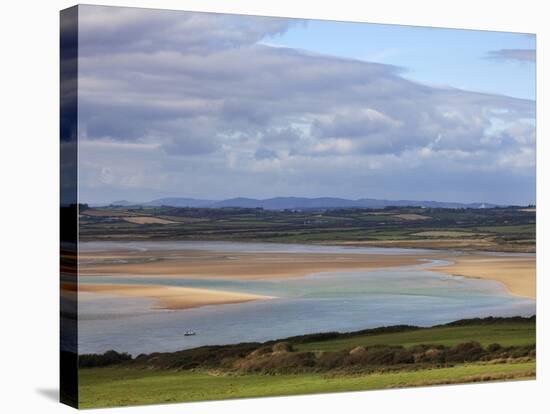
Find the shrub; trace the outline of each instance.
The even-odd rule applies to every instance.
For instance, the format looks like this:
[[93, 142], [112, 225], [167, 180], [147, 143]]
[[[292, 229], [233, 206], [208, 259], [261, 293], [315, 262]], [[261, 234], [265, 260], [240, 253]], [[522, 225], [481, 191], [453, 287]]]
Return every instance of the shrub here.
[[430, 348], [422, 352], [414, 354], [414, 363], [439, 363], [444, 362], [446, 353], [444, 349]]
[[366, 354], [366, 350], [365, 347], [361, 346], [357, 346], [349, 351], [349, 355], [354, 356], [362, 355]]
[[413, 353], [408, 350], [404, 349], [399, 349], [395, 351], [394, 356], [393, 363], [396, 364], [407, 364], [414, 363], [415, 359]]
[[472, 342], [467, 342], [458, 344], [452, 347], [447, 351], [446, 356], [446, 362], [470, 362], [479, 360], [484, 353], [484, 350], [478, 342], [470, 341]]
[[272, 352], [272, 348], [268, 346], [263, 346], [251, 352], [247, 357], [250, 358], [255, 358], [262, 355], [268, 354]]
[[78, 363], [81, 368], [103, 367], [118, 364], [123, 362], [132, 360], [132, 356], [127, 353], [119, 353], [113, 350], [109, 350], [102, 354], [84, 354], [79, 356]]
[[492, 353], [498, 351], [502, 349], [502, 347], [501, 345], [496, 343], [493, 343], [487, 346], [487, 351]]
[[290, 343], [286, 342], [281, 342], [274, 344], [272, 347], [273, 352], [292, 352], [292, 346]]
[[237, 369], [246, 372], [256, 372], [268, 374], [279, 373], [298, 373], [315, 366], [315, 355], [311, 352], [278, 352], [276, 353], [265, 354], [255, 358], [243, 358], [236, 361], [233, 366]]
[[402, 347], [395, 348], [397, 347], [379, 346], [368, 347], [364, 360], [367, 364], [378, 365], [389, 365], [394, 363], [395, 354], [396, 350], [403, 350]]
[[316, 366], [323, 370], [328, 370], [341, 368], [343, 366], [347, 356], [348, 356], [348, 352], [344, 350], [344, 351], [325, 352], [320, 354], [316, 361]]

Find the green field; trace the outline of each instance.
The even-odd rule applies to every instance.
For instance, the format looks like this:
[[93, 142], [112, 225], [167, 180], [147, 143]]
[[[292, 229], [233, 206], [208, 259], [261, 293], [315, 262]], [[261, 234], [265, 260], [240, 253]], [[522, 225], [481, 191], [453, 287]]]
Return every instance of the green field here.
[[142, 370], [118, 368], [99, 368], [80, 370], [80, 408], [195, 401], [318, 393], [353, 391], [466, 382], [534, 378], [535, 362], [494, 364], [468, 364], [445, 368], [413, 371], [381, 373], [347, 376], [330, 376], [319, 374], [281, 375], [259, 375], [255, 374], [237, 375], [221, 375], [215, 372], [196, 371], [192, 372], [181, 372], [154, 370]]
[[[535, 344], [535, 318], [489, 318], [480, 320], [467, 320], [430, 328], [399, 327], [381, 328], [346, 334], [318, 334], [289, 338], [282, 342], [272, 341], [261, 344], [256, 343], [199, 348], [171, 353], [159, 353], [125, 361], [113, 366], [100, 368], [83, 368], [79, 369], [80, 408], [86, 408], [156, 403], [181, 402], [331, 392], [336, 392], [487, 381], [517, 380], [534, 378], [536, 369], [535, 356], [531, 353], [527, 356], [523, 347]], [[408, 349], [421, 344], [434, 344], [459, 347], [470, 341], [477, 341], [489, 350], [488, 344], [499, 343], [505, 353], [474, 362], [462, 359], [458, 362], [434, 363], [421, 363], [352, 366], [338, 363], [334, 368], [319, 366], [297, 365], [308, 355], [334, 355], [344, 362], [349, 350], [359, 346], [400, 345]], [[263, 372], [240, 370], [232, 361], [248, 361], [255, 352], [254, 358], [295, 358], [290, 372], [281, 365]], [[289, 351], [273, 354], [258, 351], [275, 346], [286, 343]], [[522, 350], [522, 356], [515, 356], [516, 350]], [[319, 336], [326, 336], [326, 340], [319, 341]]]
[[388, 345], [401, 345], [407, 347], [422, 344], [434, 344], [450, 346], [469, 341], [478, 341], [483, 347], [493, 343], [498, 343], [503, 346], [521, 346], [535, 343], [536, 337], [535, 322], [527, 323], [507, 323], [491, 325], [456, 326], [445, 326], [402, 332], [372, 335], [354, 336], [347, 338], [327, 340], [328, 341], [309, 342], [295, 345], [296, 349], [302, 351], [314, 351], [319, 350], [332, 351], [359, 346], [377, 345], [381, 344]]

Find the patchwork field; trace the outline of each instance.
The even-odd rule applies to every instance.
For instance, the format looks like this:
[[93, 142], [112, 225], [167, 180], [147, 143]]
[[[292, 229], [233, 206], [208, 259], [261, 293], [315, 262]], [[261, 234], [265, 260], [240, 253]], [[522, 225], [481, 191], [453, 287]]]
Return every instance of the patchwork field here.
[[136, 216], [132, 217], [124, 217], [124, 220], [130, 223], [139, 224], [172, 224], [177, 222], [161, 218], [156, 217], [144, 216]]
[[529, 208], [454, 209], [442, 208], [389, 207], [381, 209], [277, 210], [268, 210], [253, 208], [185, 208], [163, 207], [112, 207], [92, 208], [81, 206], [80, 233], [81, 240], [213, 240], [297, 243], [351, 244], [381, 246], [519, 252], [534, 252], [536, 210]]

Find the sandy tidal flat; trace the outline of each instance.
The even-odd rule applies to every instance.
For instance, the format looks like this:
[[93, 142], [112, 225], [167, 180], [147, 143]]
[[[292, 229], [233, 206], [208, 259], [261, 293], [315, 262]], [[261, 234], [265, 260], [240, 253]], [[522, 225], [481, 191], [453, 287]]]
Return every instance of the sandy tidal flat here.
[[[236, 280], [264, 280], [302, 277], [313, 273], [380, 269], [416, 265], [434, 259], [444, 259], [453, 263], [445, 266], [432, 267], [431, 270], [466, 277], [494, 280], [503, 283], [512, 295], [535, 298], [535, 256], [476, 254], [457, 254], [451, 255], [447, 252], [439, 251], [405, 254], [305, 253], [243, 252], [232, 252], [185, 250], [165, 250], [160, 251], [126, 251], [88, 252], [82, 254], [79, 270], [82, 276], [106, 276], [157, 277], [221, 279]], [[95, 284], [80, 284], [80, 289], [84, 291], [156, 299], [160, 308], [175, 309], [184, 309], [203, 306], [245, 302], [271, 298], [266, 296], [206, 289], [152, 285], [115, 285]]]
[[[83, 253], [79, 270], [82, 275], [111, 275], [154, 276], [186, 278], [195, 278], [199, 277], [246, 280], [255, 280], [299, 277], [314, 273], [353, 270], [370, 270], [419, 264], [425, 259], [442, 258], [442, 254], [434, 253], [419, 255], [336, 254], [304, 253], [237, 253], [202, 251], [148, 251], [144, 252]], [[94, 259], [101, 263], [93, 264]]]
[[516, 256], [472, 254], [451, 258], [453, 264], [449, 265], [432, 268], [432, 270], [444, 272], [453, 275], [498, 281], [505, 285], [508, 291], [513, 295], [535, 299], [536, 295], [536, 261], [534, 256]]
[[[227, 279], [238, 280], [262, 280], [300, 277], [319, 272], [366, 270], [413, 265], [421, 263], [428, 256], [406, 255], [287, 253], [244, 253], [187, 250], [167, 250], [163, 251], [129, 251], [91, 252], [82, 254], [79, 269], [80, 274], [86, 276], [109, 276], [156, 277]], [[210, 305], [217, 305], [269, 299], [273, 297], [243, 293], [181, 287], [173, 287], [156, 285], [98, 284], [79, 284], [80, 291], [135, 297], [153, 298], [160, 308], [173, 309], [185, 309]]]
[[215, 305], [240, 303], [258, 300], [272, 299], [274, 297], [235, 292], [231, 292], [207, 289], [150, 285], [108, 284], [79, 284], [79, 291], [121, 296], [147, 298], [155, 300], [156, 304], [155, 307], [162, 309], [186, 309], [210, 305]]

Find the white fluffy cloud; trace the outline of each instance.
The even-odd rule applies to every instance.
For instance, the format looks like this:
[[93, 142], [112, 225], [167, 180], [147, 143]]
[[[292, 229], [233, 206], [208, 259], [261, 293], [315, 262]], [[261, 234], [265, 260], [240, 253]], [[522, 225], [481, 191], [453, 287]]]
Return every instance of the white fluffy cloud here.
[[286, 19], [87, 6], [80, 10], [79, 83], [82, 196], [92, 202], [124, 198], [145, 199], [165, 194], [214, 198], [237, 196], [266, 197], [280, 195], [456, 199], [467, 201], [525, 202], [534, 199], [535, 106], [532, 101], [455, 89], [426, 86], [402, 78], [397, 67], [258, 44], [263, 40], [304, 22]]

